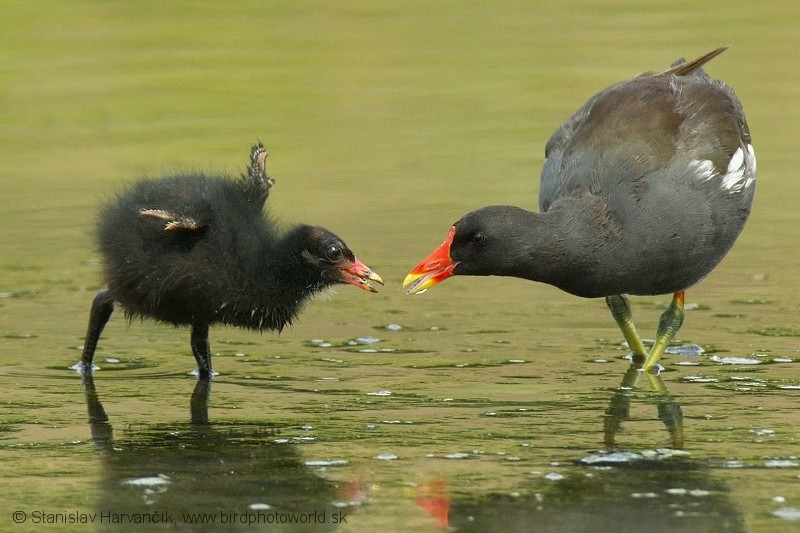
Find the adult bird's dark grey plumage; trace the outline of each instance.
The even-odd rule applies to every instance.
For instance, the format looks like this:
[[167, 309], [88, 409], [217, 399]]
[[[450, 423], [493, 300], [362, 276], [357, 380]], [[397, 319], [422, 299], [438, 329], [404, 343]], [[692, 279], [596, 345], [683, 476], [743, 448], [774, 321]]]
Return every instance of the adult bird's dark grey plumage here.
[[[721, 47], [689, 62], [679, 61], [665, 72], [644, 74], [612, 86], [594, 95], [556, 130], [545, 147], [546, 159], [541, 176], [538, 214], [510, 206], [489, 206], [469, 213], [455, 223], [444, 243], [408, 275], [404, 283], [410, 293], [418, 293], [453, 275], [506, 275], [544, 282], [581, 297], [604, 297], [639, 363], [648, 370], [654, 367], [683, 321], [684, 290], [707, 276], [732, 247], [750, 213], [755, 188], [756, 162], [748, 126], [740, 102], [730, 87], [709, 77], [701, 67], [726, 49]], [[634, 327], [626, 294], [647, 295], [673, 293], [673, 302], [661, 318], [655, 346], [647, 353]]]
[[261, 143], [251, 147], [249, 171], [239, 179], [199, 174], [183, 174], [135, 183], [104, 209], [98, 221], [98, 237], [107, 289], [100, 291], [94, 299], [82, 359], [84, 371], [91, 371], [97, 340], [118, 301], [128, 317], [148, 317], [171, 324], [191, 326], [191, 344], [201, 378], [212, 374], [208, 336], [209, 325], [220, 323], [259, 330], [279, 330], [291, 323], [311, 295], [335, 283], [347, 283], [375, 292], [369, 281], [382, 282], [381, 278], [358, 260], [340, 238], [324, 228], [300, 225], [283, 232], [264, 216], [263, 209], [274, 182], [265, 172], [266, 151]]

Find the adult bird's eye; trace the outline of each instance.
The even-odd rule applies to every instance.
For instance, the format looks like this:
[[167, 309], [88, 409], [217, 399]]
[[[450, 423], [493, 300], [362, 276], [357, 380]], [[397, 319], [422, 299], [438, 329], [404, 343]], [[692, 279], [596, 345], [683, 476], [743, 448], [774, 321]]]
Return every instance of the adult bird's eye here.
[[470, 240], [470, 244], [477, 247], [484, 245], [486, 242], [486, 236], [481, 233], [477, 233], [472, 236]]

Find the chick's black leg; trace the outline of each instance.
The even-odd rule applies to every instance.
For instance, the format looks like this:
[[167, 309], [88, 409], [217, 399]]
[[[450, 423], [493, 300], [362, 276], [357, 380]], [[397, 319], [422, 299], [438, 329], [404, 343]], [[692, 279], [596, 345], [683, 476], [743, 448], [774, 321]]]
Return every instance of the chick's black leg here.
[[114, 309], [114, 299], [109, 294], [107, 290], [103, 290], [98, 292], [93, 301], [81, 360], [84, 373], [91, 373], [92, 369], [93, 359], [99, 338]]
[[211, 377], [213, 373], [211, 366], [211, 360], [210, 347], [208, 337], [209, 324], [193, 324], [191, 331], [191, 347], [198, 366], [198, 375], [199, 379], [207, 379]]

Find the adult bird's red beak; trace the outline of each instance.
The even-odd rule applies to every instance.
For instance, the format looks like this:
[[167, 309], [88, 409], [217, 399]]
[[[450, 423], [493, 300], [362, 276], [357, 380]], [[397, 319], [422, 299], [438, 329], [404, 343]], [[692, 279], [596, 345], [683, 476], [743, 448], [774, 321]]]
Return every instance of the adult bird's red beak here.
[[407, 287], [408, 294], [418, 294], [437, 284], [453, 275], [453, 271], [458, 263], [453, 261], [450, 256], [450, 247], [452, 243], [456, 232], [455, 227], [451, 227], [445, 241], [411, 271], [406, 277], [403, 283], [403, 287]]
[[355, 257], [353, 264], [348, 268], [341, 270], [342, 276], [341, 281], [348, 284], [351, 284], [362, 289], [373, 293], [378, 291], [369, 282], [374, 281], [382, 285], [385, 283], [380, 276]]

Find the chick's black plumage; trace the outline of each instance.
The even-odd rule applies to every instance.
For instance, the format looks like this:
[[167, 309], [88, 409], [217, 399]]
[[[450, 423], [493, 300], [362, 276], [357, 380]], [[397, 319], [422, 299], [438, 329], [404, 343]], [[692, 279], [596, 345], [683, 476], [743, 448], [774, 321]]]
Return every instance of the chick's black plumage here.
[[117, 301], [128, 318], [147, 317], [175, 325], [189, 325], [192, 329], [192, 346], [201, 378], [211, 374], [208, 327], [219, 323], [259, 330], [280, 330], [293, 321], [311, 295], [335, 283], [347, 283], [375, 292], [369, 281], [382, 282], [381, 278], [358, 260], [340, 238], [323, 228], [301, 224], [282, 233], [262, 212], [274, 181], [267, 176], [264, 164], [266, 152], [260, 143], [252, 148], [248, 172], [238, 181], [227, 177], [189, 174], [139, 181], [123, 192], [102, 211], [98, 224], [98, 237], [107, 288], [95, 297], [82, 359], [85, 370], [90, 370], [98, 338]]

